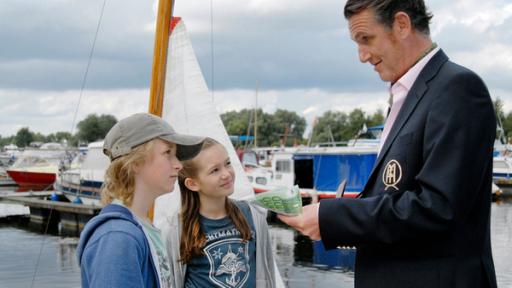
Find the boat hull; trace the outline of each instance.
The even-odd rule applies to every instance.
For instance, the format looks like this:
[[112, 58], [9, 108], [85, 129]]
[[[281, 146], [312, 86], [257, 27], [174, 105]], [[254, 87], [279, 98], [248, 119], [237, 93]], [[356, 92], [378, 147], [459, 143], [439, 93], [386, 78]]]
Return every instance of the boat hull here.
[[98, 181], [81, 181], [81, 184], [78, 184], [61, 180], [56, 182], [54, 186], [56, 190], [61, 191], [70, 201], [74, 202], [79, 198], [82, 203], [89, 205], [100, 205], [101, 191], [102, 182]]
[[35, 189], [45, 189], [52, 186], [56, 178], [56, 174], [54, 173], [37, 172], [23, 171], [7, 170], [8, 175], [17, 183], [20, 188]]

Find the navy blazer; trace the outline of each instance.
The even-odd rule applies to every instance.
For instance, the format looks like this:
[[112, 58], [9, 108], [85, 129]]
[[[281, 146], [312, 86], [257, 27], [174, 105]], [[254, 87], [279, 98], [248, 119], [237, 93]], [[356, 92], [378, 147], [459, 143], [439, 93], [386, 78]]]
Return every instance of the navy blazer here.
[[323, 242], [327, 249], [345, 245], [357, 246], [355, 276], [355, 287], [461, 287], [496, 287], [496, 279], [490, 245], [490, 217], [492, 174], [492, 156], [496, 130], [496, 122], [493, 104], [485, 84], [475, 73], [448, 60], [443, 51], [438, 51], [426, 65], [413, 85], [382, 148], [372, 172], [360, 198], [354, 199], [329, 199], [320, 201], [319, 216], [320, 230]]

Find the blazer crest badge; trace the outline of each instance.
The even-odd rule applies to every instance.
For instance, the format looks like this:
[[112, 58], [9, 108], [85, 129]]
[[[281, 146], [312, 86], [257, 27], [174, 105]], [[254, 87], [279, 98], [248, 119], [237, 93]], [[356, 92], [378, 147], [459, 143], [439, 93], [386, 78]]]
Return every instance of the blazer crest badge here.
[[397, 190], [398, 191], [399, 190], [398, 185], [401, 180], [402, 176], [402, 168], [399, 162], [398, 161], [393, 159], [389, 161], [386, 165], [382, 176], [382, 180], [385, 186], [385, 190], [388, 190], [388, 188], [393, 188]]

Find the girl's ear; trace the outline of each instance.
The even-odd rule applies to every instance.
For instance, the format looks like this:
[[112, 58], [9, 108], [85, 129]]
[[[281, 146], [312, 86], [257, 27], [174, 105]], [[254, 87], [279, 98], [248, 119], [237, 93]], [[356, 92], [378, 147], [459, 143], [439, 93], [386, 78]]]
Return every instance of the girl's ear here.
[[184, 182], [184, 184], [189, 190], [197, 192], [198, 190], [199, 192], [199, 186], [197, 182], [194, 179], [190, 178], [186, 178]]

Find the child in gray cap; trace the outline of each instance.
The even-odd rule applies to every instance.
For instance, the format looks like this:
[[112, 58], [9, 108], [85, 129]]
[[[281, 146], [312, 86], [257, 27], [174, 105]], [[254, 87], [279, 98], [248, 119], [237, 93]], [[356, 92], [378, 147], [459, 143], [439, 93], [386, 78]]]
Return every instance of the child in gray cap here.
[[99, 214], [89, 221], [82, 232], [77, 250], [78, 261], [81, 267], [81, 275], [82, 287], [170, 287], [171, 272], [166, 249], [162, 241], [160, 231], [152, 225], [148, 215], [150, 208], [157, 197], [173, 191], [178, 174], [182, 167], [179, 161], [192, 158], [200, 151], [204, 138], [176, 133], [170, 125], [160, 118], [146, 113], [138, 113], [121, 120], [109, 131], [104, 140], [104, 152], [112, 161], [106, 172], [104, 186], [102, 190], [102, 202], [105, 206]]

